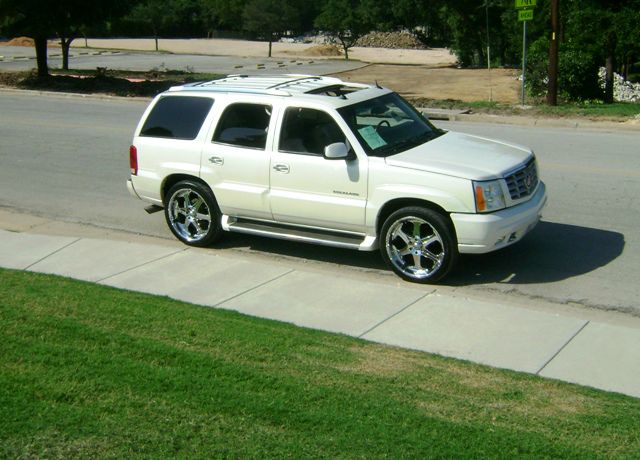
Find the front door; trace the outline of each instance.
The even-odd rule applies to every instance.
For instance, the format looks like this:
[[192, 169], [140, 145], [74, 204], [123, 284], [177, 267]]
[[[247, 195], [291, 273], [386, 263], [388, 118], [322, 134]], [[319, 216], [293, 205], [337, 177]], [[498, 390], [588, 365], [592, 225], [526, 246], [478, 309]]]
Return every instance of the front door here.
[[330, 114], [324, 111], [310, 108], [290, 107], [283, 112], [277, 147], [271, 155], [270, 174], [270, 197], [271, 209], [274, 219], [280, 223], [295, 224], [360, 233], [364, 233], [365, 211], [367, 196], [367, 170], [366, 159], [357, 158], [354, 153], [351, 159], [330, 160], [323, 157], [324, 149], [327, 145], [338, 142], [348, 142], [344, 132]]

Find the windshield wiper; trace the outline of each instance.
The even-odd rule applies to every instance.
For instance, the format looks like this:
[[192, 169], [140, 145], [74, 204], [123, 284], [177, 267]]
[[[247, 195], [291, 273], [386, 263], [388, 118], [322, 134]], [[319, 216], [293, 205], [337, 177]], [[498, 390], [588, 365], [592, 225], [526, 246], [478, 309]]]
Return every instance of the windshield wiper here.
[[395, 154], [400, 152], [405, 151], [429, 141], [441, 135], [441, 133], [432, 131], [427, 131], [417, 136], [407, 139], [401, 141], [395, 144], [384, 147], [378, 150], [376, 153], [382, 156], [387, 156]]

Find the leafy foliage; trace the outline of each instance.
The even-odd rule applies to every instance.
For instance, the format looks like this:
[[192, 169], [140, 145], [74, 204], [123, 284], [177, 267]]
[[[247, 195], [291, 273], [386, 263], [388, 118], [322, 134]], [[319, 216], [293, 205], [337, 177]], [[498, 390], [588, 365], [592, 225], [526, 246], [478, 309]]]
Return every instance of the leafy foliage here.
[[244, 8], [243, 15], [243, 20], [244, 28], [269, 42], [269, 47], [268, 56], [271, 57], [272, 47], [272, 42], [278, 40], [287, 30], [296, 28], [296, 24], [299, 20], [298, 10], [294, 9], [290, 1], [284, 0], [250, 0]]
[[[85, 31], [97, 31], [133, 36], [175, 37], [180, 36], [211, 36], [220, 31], [237, 36], [249, 33], [270, 43], [285, 34], [300, 34], [315, 28], [329, 34], [342, 46], [346, 58], [359, 37], [373, 30], [411, 30], [427, 44], [451, 47], [463, 67], [485, 67], [490, 59], [492, 66], [522, 66], [522, 23], [518, 22], [513, 0], [398, 0], [391, 2], [380, 0], [250, 0], [98, 0], [91, 2], [76, 0], [61, 0], [54, 2], [42, 0], [0, 0], [0, 33], [26, 35], [35, 38], [40, 72], [46, 75], [46, 38], [58, 37], [65, 48], [77, 36]], [[640, 59], [640, 0], [561, 0], [560, 64], [559, 87], [565, 98], [581, 100], [595, 98], [611, 100], [611, 84], [603, 94], [597, 85], [597, 68], [606, 65], [610, 84], [614, 70], [626, 76], [640, 71], [636, 64]], [[533, 19], [526, 24], [531, 58], [528, 68], [533, 94], [544, 94], [547, 68], [545, 45], [549, 41], [551, 0], [538, 0]]]

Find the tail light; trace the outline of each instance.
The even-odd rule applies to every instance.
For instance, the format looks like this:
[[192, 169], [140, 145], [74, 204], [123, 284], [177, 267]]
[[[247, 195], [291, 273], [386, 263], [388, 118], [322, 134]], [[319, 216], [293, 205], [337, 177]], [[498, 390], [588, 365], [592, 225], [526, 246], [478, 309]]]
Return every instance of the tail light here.
[[131, 174], [132, 175], [137, 175], [138, 171], [138, 169], [137, 148], [133, 145], [131, 145], [129, 149], [130, 168]]

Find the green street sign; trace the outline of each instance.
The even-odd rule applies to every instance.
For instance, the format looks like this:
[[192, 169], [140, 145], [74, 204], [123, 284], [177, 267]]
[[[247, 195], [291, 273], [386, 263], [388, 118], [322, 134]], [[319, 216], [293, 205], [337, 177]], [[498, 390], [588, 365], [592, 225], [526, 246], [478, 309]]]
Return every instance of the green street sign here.
[[515, 0], [515, 8], [518, 9], [531, 8], [536, 6], [536, 0]]
[[529, 21], [533, 19], [533, 9], [528, 9], [530, 10], [519, 10], [518, 13], [518, 20], [522, 22], [523, 21]]

